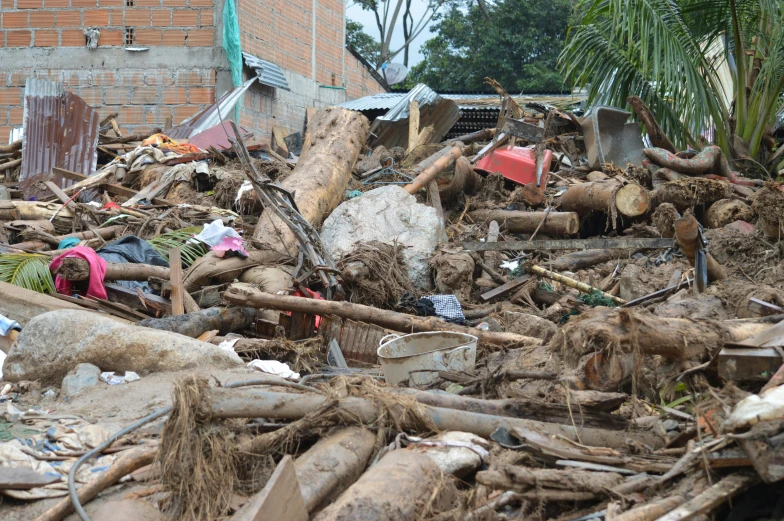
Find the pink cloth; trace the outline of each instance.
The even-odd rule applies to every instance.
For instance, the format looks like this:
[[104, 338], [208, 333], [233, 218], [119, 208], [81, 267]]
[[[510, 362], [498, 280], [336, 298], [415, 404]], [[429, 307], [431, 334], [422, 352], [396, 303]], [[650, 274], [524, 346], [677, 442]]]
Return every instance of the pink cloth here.
[[[54, 258], [51, 262], [49, 267], [51, 272], [55, 272], [60, 266], [65, 258], [71, 258], [75, 257], [83, 259], [89, 263], [90, 271], [90, 276], [88, 281], [87, 296], [103, 299], [107, 299], [107, 294], [103, 283], [107, 267], [106, 261], [97, 255], [93, 249], [83, 246], [77, 246]], [[72, 295], [72, 282], [57, 276], [55, 280], [55, 286], [58, 293], [68, 295]]]

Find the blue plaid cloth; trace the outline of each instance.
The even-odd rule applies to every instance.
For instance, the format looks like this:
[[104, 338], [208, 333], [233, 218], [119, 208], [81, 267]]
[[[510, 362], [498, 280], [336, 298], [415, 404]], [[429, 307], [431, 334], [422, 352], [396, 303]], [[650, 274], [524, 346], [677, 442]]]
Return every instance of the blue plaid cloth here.
[[460, 324], [465, 323], [465, 317], [462, 311], [462, 308], [456, 296], [454, 295], [434, 295], [423, 297], [433, 302], [437, 316], [449, 322]]

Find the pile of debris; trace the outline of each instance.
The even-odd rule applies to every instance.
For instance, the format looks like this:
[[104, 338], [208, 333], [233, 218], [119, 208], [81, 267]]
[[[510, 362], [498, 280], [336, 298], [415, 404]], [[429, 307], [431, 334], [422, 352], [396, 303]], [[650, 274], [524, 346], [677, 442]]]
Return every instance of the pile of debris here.
[[776, 518], [784, 475], [784, 242], [784, 193], [780, 184], [749, 179], [734, 170], [717, 146], [678, 152], [639, 99], [630, 100], [652, 144], [623, 110], [596, 106], [585, 119], [553, 106], [521, 106], [494, 82], [502, 103], [498, 126], [442, 142], [457, 109], [422, 85], [372, 126], [360, 113], [334, 107], [309, 114], [299, 155], [284, 146], [282, 135], [265, 144], [223, 117], [242, 92], [237, 89], [191, 120], [148, 136], [121, 136], [112, 118], [100, 122], [83, 106], [69, 144], [34, 130], [44, 125], [74, 125], [35, 107], [54, 103], [81, 106], [56, 87], [27, 84], [25, 137], [1, 150], [6, 174], [0, 278], [3, 345], [0, 435], [0, 487], [10, 519], [101, 519], [123, 510], [129, 519], [336, 520], [655, 520]]

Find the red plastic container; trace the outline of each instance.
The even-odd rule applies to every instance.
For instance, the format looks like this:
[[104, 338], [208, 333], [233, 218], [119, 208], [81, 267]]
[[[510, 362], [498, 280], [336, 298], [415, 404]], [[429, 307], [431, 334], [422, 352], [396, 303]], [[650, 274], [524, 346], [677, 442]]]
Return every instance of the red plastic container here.
[[[499, 172], [507, 179], [523, 185], [531, 183], [536, 184], [536, 164], [533, 147], [503, 146], [482, 158], [477, 164], [477, 168], [489, 172]], [[546, 186], [552, 155], [551, 150], [545, 150], [542, 177], [538, 186], [542, 188]]]

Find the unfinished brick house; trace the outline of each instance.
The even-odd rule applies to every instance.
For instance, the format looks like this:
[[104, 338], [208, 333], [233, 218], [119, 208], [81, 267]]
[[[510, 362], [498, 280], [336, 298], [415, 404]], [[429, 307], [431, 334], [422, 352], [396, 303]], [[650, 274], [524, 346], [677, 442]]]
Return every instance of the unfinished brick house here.
[[[24, 84], [29, 76], [59, 81], [105, 115], [117, 112], [121, 128], [131, 132], [165, 126], [170, 117], [174, 125], [195, 114], [233, 86], [228, 61], [222, 46], [224, 0], [0, 0], [0, 142], [7, 142], [11, 129], [22, 127]], [[302, 130], [306, 108], [328, 106], [385, 90], [366, 67], [345, 48], [345, 0], [235, 0], [243, 52], [276, 65], [284, 82], [255, 83], [242, 98], [241, 123], [261, 137], [270, 132], [273, 123], [291, 131]], [[97, 49], [87, 49], [84, 30], [94, 28], [101, 30]], [[243, 75], [246, 79], [257, 75], [255, 70], [245, 65]]]

